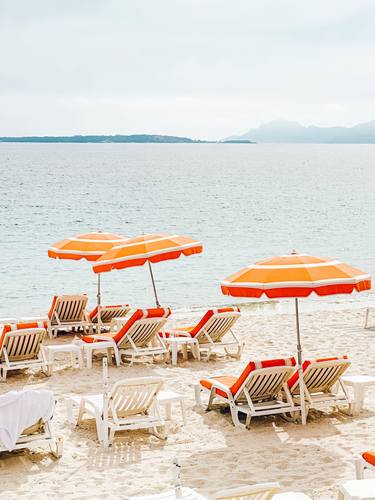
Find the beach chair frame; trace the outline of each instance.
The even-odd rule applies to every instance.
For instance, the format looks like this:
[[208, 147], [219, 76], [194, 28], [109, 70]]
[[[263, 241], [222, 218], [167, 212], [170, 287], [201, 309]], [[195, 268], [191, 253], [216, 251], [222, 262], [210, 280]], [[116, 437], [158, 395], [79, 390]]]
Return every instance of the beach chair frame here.
[[[342, 376], [351, 364], [349, 360], [341, 358], [342, 359], [336, 359], [321, 361], [312, 361], [303, 372], [304, 387], [306, 410], [306, 417], [310, 408], [319, 409], [329, 406], [333, 406], [338, 408], [342, 406], [347, 406], [350, 412], [352, 407], [352, 402], [345, 386], [341, 379]], [[299, 379], [290, 389], [290, 393], [294, 401], [298, 403], [300, 399]], [[336, 390], [341, 388], [341, 392]]]
[[[289, 392], [287, 382], [295, 368], [291, 366], [272, 366], [274, 367], [260, 368], [251, 371], [235, 394], [233, 395], [229, 387], [213, 379], [209, 379], [212, 383], [207, 410], [215, 409], [214, 399], [218, 399], [229, 406], [232, 418], [233, 424], [237, 427], [245, 428], [249, 429], [252, 417], [278, 414], [301, 412], [301, 407], [295, 404]], [[244, 413], [246, 416], [246, 421], [243, 425], [239, 419], [239, 413]], [[281, 394], [282, 389], [287, 396], [287, 401], [282, 399]], [[224, 392], [225, 396], [221, 395], [218, 390]]]
[[375, 466], [366, 461], [363, 457], [364, 456], [361, 456], [356, 459], [354, 463], [355, 467], [356, 479], [359, 480], [364, 479], [364, 471], [367, 469], [375, 472]]
[[[40, 420], [35, 424], [26, 429], [25, 429], [17, 441], [12, 451], [26, 448], [31, 449], [34, 445], [37, 446], [47, 443], [49, 444], [50, 452], [55, 458], [61, 458], [63, 451], [63, 442], [61, 438], [55, 437], [52, 429], [51, 420], [44, 422]], [[6, 452], [8, 450], [0, 444], [0, 452]]]
[[[124, 305], [104, 306], [100, 308], [100, 322], [103, 327], [110, 327], [114, 320], [120, 318], [122, 319], [127, 316], [131, 308], [128, 304]], [[98, 325], [98, 313], [97, 310], [94, 316], [90, 317], [91, 313], [87, 313], [86, 318], [89, 323], [91, 323], [92, 327], [97, 329]]]
[[[185, 336], [193, 338], [198, 342], [198, 346], [189, 346], [194, 356], [198, 350], [198, 359], [202, 359], [207, 362], [213, 353], [217, 351], [221, 352], [224, 351], [227, 355], [236, 359], [240, 359], [244, 348], [244, 343], [241, 343], [233, 331], [232, 328], [241, 315], [240, 311], [233, 311], [219, 312], [214, 313], [193, 337], [190, 333], [183, 330], [174, 330], [170, 333], [175, 336]], [[223, 341], [223, 337], [228, 333], [232, 335], [232, 341]], [[235, 348], [236, 352], [231, 352], [229, 348]], [[200, 354], [204, 354], [203, 358]]]
[[[121, 356], [130, 357], [130, 366], [134, 363], [138, 357], [144, 356], [167, 355], [168, 350], [159, 334], [168, 319], [164, 317], [147, 317], [138, 319], [132, 325], [117, 342], [106, 335], [97, 334], [92, 336], [93, 340], [98, 341], [98, 349], [101, 349], [100, 344], [101, 340], [111, 343], [115, 353], [116, 359], [121, 359]], [[96, 349], [92, 346], [91, 352]], [[150, 345], [153, 341], [155, 345]]]
[[[72, 397], [66, 400], [68, 420], [78, 426], [82, 421], [85, 414], [95, 419], [98, 439], [105, 448], [113, 443], [115, 432], [124, 430], [151, 429], [153, 434], [160, 439], [166, 439], [164, 420], [161, 415], [157, 396], [163, 385], [163, 380], [155, 377], [143, 377], [117, 381], [109, 392], [92, 396]], [[78, 407], [78, 417], [76, 421], [73, 416], [73, 407]]]
[[87, 295], [60, 295], [56, 300], [54, 304], [48, 320], [48, 333], [51, 338], [57, 337], [58, 331], [64, 329], [69, 329], [82, 327], [84, 330], [88, 329], [92, 332], [92, 326], [91, 322], [87, 320], [85, 312], [88, 300]]
[[244, 499], [249, 500], [271, 500], [276, 494], [281, 492], [281, 489], [279, 483], [274, 482], [272, 483], [265, 483], [253, 485], [246, 485], [234, 488], [219, 491], [214, 494], [212, 500], [240, 500]]
[[0, 351], [0, 376], [2, 380], [6, 379], [8, 371], [37, 367], [41, 368], [44, 373], [48, 376], [48, 367], [49, 363], [45, 354], [42, 344], [46, 331], [44, 328], [29, 328], [25, 329], [13, 330], [5, 334]]

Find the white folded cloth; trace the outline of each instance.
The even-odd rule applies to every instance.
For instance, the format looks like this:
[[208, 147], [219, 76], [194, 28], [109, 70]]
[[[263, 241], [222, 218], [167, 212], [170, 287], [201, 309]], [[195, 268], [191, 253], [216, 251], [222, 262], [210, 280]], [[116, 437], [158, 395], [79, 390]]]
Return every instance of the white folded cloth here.
[[55, 402], [52, 391], [47, 390], [26, 390], [22, 391], [12, 391], [0, 396], [0, 441], [8, 451], [12, 451], [18, 439], [25, 429], [35, 424], [41, 419], [46, 422], [52, 418], [55, 406]]

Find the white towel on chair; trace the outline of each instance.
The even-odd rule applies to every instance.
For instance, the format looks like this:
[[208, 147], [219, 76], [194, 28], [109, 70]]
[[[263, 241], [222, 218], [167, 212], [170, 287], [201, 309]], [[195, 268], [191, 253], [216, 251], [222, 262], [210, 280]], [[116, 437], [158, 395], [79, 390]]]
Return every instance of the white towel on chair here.
[[25, 429], [35, 424], [41, 419], [46, 422], [52, 418], [54, 410], [55, 404], [53, 393], [47, 390], [26, 390], [22, 391], [12, 391], [0, 396], [0, 441], [8, 451], [12, 451], [18, 439]]

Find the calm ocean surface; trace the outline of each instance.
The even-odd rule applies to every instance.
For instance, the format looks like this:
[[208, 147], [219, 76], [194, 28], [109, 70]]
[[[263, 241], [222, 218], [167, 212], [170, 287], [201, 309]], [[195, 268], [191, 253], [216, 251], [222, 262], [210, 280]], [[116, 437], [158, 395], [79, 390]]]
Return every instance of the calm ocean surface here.
[[[79, 233], [100, 230], [113, 232], [128, 236], [152, 232], [179, 233], [200, 239], [204, 245], [203, 254], [156, 264], [154, 270], [160, 301], [177, 309], [232, 302], [232, 298], [221, 296], [219, 282], [228, 275], [257, 260], [293, 250], [341, 259], [375, 275], [375, 145], [283, 145], [165, 144], [0, 144], [0, 264], [1, 282], [0, 317], [38, 314], [47, 312], [53, 293], [88, 293], [91, 305], [95, 303], [96, 279], [89, 263], [82, 261], [56, 261], [47, 257], [47, 246], [59, 240]], [[128, 303], [145, 307], [154, 303], [148, 270], [146, 266], [102, 274], [103, 303]], [[363, 293], [341, 298], [333, 297], [318, 305], [346, 304], [352, 307], [369, 301], [373, 294]]]

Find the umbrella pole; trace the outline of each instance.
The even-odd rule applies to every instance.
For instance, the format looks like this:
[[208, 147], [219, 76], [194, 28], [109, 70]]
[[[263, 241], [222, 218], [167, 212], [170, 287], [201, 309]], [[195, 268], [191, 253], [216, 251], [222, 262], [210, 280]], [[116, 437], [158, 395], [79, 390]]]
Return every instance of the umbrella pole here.
[[156, 305], [158, 307], [160, 307], [160, 305], [157, 294], [156, 287], [155, 283], [152, 269], [150, 261], [148, 259], [148, 264], [151, 277], [152, 281], [153, 288], [155, 297]]
[[100, 273], [98, 273], [97, 290], [97, 306], [98, 310], [97, 314], [98, 322], [98, 329], [97, 333], [101, 334], [101, 286]]
[[298, 298], [295, 298], [296, 325], [297, 335], [297, 350], [298, 372], [299, 376], [300, 398], [301, 410], [302, 424], [306, 426], [306, 417], [305, 396], [304, 383], [303, 379], [302, 356], [302, 349], [300, 335], [299, 317]]

